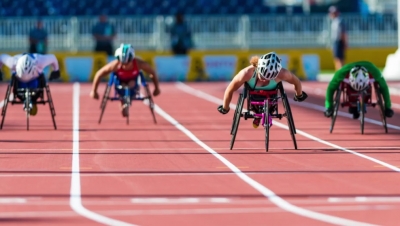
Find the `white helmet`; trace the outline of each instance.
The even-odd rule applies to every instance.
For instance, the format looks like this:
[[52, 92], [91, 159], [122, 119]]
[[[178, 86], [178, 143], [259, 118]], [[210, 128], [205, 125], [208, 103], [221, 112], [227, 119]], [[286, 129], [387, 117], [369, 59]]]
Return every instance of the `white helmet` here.
[[18, 58], [15, 69], [17, 77], [18, 77], [23, 80], [27, 81], [38, 76], [38, 74], [36, 66], [36, 60], [32, 55], [28, 54], [25, 54]]
[[367, 69], [361, 66], [356, 66], [352, 68], [350, 72], [349, 81], [352, 88], [357, 91], [361, 91], [368, 87], [369, 83], [369, 75]]
[[276, 54], [275, 52], [271, 52], [264, 55], [258, 60], [257, 71], [261, 76], [262, 78], [267, 80], [271, 80], [275, 79], [278, 75], [282, 68], [280, 59]]
[[124, 44], [122, 43], [119, 48], [115, 51], [115, 56], [119, 62], [124, 63], [124, 64], [129, 62], [133, 60], [135, 57], [135, 52], [133, 48], [130, 44]]

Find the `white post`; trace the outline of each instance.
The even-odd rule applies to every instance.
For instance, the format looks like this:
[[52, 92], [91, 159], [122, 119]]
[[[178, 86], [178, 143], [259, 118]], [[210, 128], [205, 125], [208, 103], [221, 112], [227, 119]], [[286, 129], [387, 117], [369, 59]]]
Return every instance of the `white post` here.
[[397, 0], [397, 15], [398, 31], [398, 47], [400, 50], [400, 0]]
[[303, 10], [305, 13], [305, 14], [309, 15], [310, 13], [310, 4], [309, 0], [303, 0], [303, 2], [302, 6]]

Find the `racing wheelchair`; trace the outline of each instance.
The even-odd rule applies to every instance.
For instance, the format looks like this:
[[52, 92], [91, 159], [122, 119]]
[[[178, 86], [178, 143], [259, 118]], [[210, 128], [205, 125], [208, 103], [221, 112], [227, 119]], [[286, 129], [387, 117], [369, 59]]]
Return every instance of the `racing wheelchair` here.
[[[284, 117], [286, 117], [288, 121], [288, 125], [291, 136], [295, 149], [297, 149], [297, 144], [295, 136], [296, 131], [292, 114], [288, 99], [283, 86], [282, 82], [279, 82], [276, 89], [267, 91], [262, 90], [254, 90], [246, 83], [245, 83], [243, 91], [239, 96], [233, 118], [233, 122], [231, 130], [231, 135], [230, 150], [232, 150], [235, 141], [240, 120], [242, 117], [246, 120], [250, 118], [261, 117], [261, 121], [259, 122], [263, 125], [265, 132], [265, 146], [266, 152], [268, 152], [269, 146], [269, 132], [272, 125], [272, 119], [277, 117], [280, 121]], [[284, 109], [284, 113], [278, 113], [278, 100], [281, 98]], [[243, 107], [245, 103], [247, 97], [247, 110], [243, 111]]]
[[[54, 128], [56, 130], [57, 128], [55, 118], [56, 115], [54, 105], [50, 91], [49, 85], [47, 83], [43, 74], [38, 77], [37, 80], [38, 84], [38, 88], [22, 88], [18, 87], [18, 83], [17, 79], [13, 73], [10, 83], [7, 87], [7, 89], [2, 110], [2, 119], [0, 129], [2, 129], [4, 123], [7, 110], [8, 104], [11, 103], [11, 105], [18, 104], [23, 104], [26, 112], [27, 130], [29, 130], [29, 125], [30, 111], [32, 110], [33, 104], [44, 104], [48, 103], [50, 110]], [[44, 91], [46, 92], [47, 100], [45, 99], [44, 95]], [[11, 100], [11, 93], [13, 94], [13, 99]]]
[[[153, 120], [155, 124], [157, 123], [156, 118], [154, 112], [154, 104], [150, 90], [148, 85], [142, 72], [140, 72], [136, 79], [136, 83], [134, 88], [130, 88], [126, 86], [121, 85], [118, 77], [114, 74], [111, 75], [107, 84], [102, 100], [100, 108], [101, 108], [101, 112], [100, 117], [98, 122], [100, 125], [106, 106], [108, 100], [113, 101], [121, 101], [128, 106], [128, 113], [126, 117], [126, 123], [129, 124], [129, 108], [132, 104], [132, 101], [148, 101]], [[141, 96], [140, 89], [140, 85], [144, 87], [146, 96]], [[113, 86], [115, 87], [114, 92], [114, 96], [110, 98], [110, 93]], [[119, 95], [118, 90], [123, 90], [124, 96]], [[134, 93], [130, 92], [134, 91]]]
[[[356, 91], [351, 88], [347, 78], [341, 82], [334, 95], [334, 107], [333, 114], [331, 118], [331, 122], [330, 133], [332, 133], [334, 128], [335, 123], [339, 106], [344, 107], [357, 107], [357, 110], [360, 114], [360, 126], [361, 134], [364, 134], [364, 121], [365, 115], [367, 111], [367, 107], [371, 107], [375, 108], [378, 104], [378, 108], [381, 118], [382, 126], [384, 127], [385, 133], [388, 133], [385, 111], [382, 93], [380, 91], [380, 87], [378, 83], [370, 76], [369, 86], [365, 89], [361, 91]], [[372, 89], [374, 89], [375, 94], [376, 98], [376, 102], [372, 102]], [[342, 95], [342, 102], [340, 99]]]

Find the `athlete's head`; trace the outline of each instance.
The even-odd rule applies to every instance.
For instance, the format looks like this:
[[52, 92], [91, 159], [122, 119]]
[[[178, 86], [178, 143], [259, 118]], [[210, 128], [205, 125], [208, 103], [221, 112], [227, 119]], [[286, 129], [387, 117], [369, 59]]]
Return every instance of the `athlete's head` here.
[[259, 79], [266, 80], [275, 80], [282, 68], [280, 59], [275, 52], [270, 52], [260, 57], [257, 62], [257, 66], [256, 70], [259, 77]]
[[21, 78], [25, 80], [29, 80], [29, 79], [34, 77], [37, 76], [36, 63], [36, 59], [32, 56], [29, 54], [25, 54], [21, 56], [17, 61], [15, 70], [16, 70], [17, 77]]
[[115, 51], [115, 56], [117, 60], [123, 64], [126, 64], [132, 61], [135, 57], [135, 52], [133, 48], [130, 44], [124, 44], [122, 43], [119, 48]]
[[369, 83], [369, 75], [367, 69], [361, 66], [356, 66], [352, 68], [350, 72], [349, 81], [351, 86], [354, 90], [359, 91], [363, 90], [368, 87]]

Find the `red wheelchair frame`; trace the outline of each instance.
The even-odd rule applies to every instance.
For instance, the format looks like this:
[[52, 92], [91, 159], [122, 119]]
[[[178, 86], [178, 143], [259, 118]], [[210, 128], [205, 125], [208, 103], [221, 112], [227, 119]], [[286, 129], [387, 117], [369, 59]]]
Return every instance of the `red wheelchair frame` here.
[[[387, 132], [387, 127], [386, 118], [384, 112], [383, 97], [380, 91], [379, 85], [374, 79], [371, 75], [369, 75], [370, 81], [368, 87], [362, 91], [355, 91], [350, 85], [347, 81], [348, 79], [348, 75], [345, 80], [341, 82], [338, 88], [335, 93], [334, 106], [334, 110], [331, 123], [330, 133], [332, 133], [336, 119], [339, 106], [344, 107], [357, 107], [357, 109], [360, 114], [360, 118], [361, 134], [364, 134], [364, 122], [366, 110], [367, 107], [374, 107], [378, 105], [382, 123], [386, 134]], [[373, 89], [376, 97], [376, 102], [372, 101]], [[342, 93], [342, 103], [340, 99]]]
[[[261, 122], [259, 122], [263, 125], [265, 132], [265, 148], [267, 153], [269, 149], [269, 131], [272, 124], [272, 118], [277, 118], [280, 120], [284, 117], [286, 117], [288, 121], [288, 126], [295, 149], [297, 149], [297, 144], [295, 136], [296, 132], [294, 121], [287, 96], [283, 87], [282, 82], [278, 82], [276, 90], [272, 90], [264, 91], [251, 89], [251, 88], [246, 82], [243, 90], [239, 95], [239, 96], [234, 115], [231, 130], [231, 134], [230, 151], [233, 148], [237, 133], [241, 117], [243, 117], [246, 121], [248, 118], [261, 117]], [[283, 106], [284, 113], [278, 113], [278, 100], [281, 99]], [[262, 113], [256, 112], [254, 108], [258, 106], [263, 106], [261, 112]], [[247, 110], [244, 112], [242, 112], [245, 100], [247, 98]], [[259, 101], [258, 98], [254, 98], [253, 99], [254, 95], [261, 96]]]

